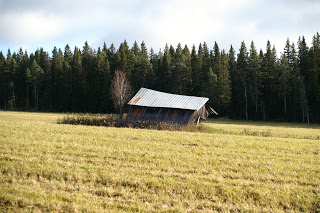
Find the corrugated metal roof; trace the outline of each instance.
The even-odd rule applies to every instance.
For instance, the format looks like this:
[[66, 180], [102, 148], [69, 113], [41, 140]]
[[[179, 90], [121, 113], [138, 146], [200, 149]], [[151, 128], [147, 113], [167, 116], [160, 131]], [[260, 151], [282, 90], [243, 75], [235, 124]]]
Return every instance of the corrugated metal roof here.
[[203, 97], [199, 97], [180, 95], [161, 92], [145, 88], [141, 88], [137, 93], [128, 103], [130, 105], [152, 107], [175, 108], [180, 109], [199, 110], [209, 99], [210, 98]]

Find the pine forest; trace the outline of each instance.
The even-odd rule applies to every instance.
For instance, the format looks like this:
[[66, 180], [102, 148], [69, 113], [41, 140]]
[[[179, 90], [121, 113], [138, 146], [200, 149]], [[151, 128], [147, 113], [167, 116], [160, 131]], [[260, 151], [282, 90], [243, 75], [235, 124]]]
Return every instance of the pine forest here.
[[117, 49], [113, 44], [108, 46], [104, 44], [102, 48], [94, 49], [86, 42], [82, 48], [75, 47], [72, 51], [69, 45], [65, 46], [64, 50], [55, 48], [50, 53], [41, 48], [29, 54], [21, 48], [18, 52], [13, 52], [9, 49], [7, 53], [0, 52], [0, 108], [14, 110], [65, 112], [102, 113], [118, 113], [111, 102], [110, 89], [111, 80], [116, 70], [120, 70], [126, 73], [133, 88], [133, 92], [137, 92], [141, 87], [177, 94], [209, 97], [211, 106], [218, 112], [220, 117], [227, 117], [235, 119], [279, 121], [314, 123], [320, 123], [320, 36], [317, 32], [313, 37], [310, 48], [306, 43], [304, 35], [295, 42], [286, 39], [285, 46], [279, 55], [275, 47], [267, 40], [265, 50], [257, 50], [253, 41], [249, 44], [241, 43], [240, 49], [236, 50], [231, 46], [229, 50], [220, 49], [216, 42], [212, 48], [205, 42], [190, 47], [179, 44], [175, 47], [167, 45], [157, 53], [151, 47], [150, 51], [143, 41], [140, 45], [135, 41], [131, 48], [125, 40]]

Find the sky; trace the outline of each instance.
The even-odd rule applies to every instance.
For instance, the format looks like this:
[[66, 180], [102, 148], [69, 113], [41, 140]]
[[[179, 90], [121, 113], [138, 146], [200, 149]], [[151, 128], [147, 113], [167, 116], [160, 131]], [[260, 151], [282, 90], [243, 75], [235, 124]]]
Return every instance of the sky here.
[[287, 38], [296, 44], [299, 36], [305, 36], [308, 46], [311, 46], [312, 37], [320, 30], [320, 0], [160, 0], [42, 0], [0, 0], [0, 51], [6, 54], [9, 48], [17, 52], [21, 47], [30, 53], [41, 47], [50, 54], [55, 46], [63, 50], [67, 43], [72, 49], [76, 46], [82, 48], [86, 40], [95, 50], [105, 42], [109, 48], [112, 42], [117, 49], [122, 41], [126, 40], [131, 48], [136, 40], [140, 45], [143, 40], [148, 49], [153, 48], [155, 52], [163, 50], [166, 44], [176, 46], [180, 43], [188, 46], [190, 50], [194, 44], [198, 49], [199, 44], [205, 41], [210, 49], [213, 49], [214, 42], [218, 42], [219, 48], [228, 51], [232, 44], [237, 53], [243, 40], [249, 50], [251, 41], [255, 42], [256, 49], [265, 51], [268, 39], [274, 45], [279, 53], [283, 51]]

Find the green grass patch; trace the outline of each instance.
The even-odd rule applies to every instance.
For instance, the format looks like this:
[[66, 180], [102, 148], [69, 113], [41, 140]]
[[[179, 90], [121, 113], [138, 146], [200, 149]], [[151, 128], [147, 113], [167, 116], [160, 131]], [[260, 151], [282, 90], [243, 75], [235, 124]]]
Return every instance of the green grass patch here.
[[[56, 120], [66, 115], [60, 114], [10, 112], [0, 111], [0, 212], [149, 212], [206, 212], [210, 211], [257, 212], [320, 212], [320, 155], [319, 126], [293, 126], [284, 124], [265, 123], [257, 125], [253, 122], [229, 123], [212, 120], [203, 124], [205, 132], [191, 132], [90, 126], [57, 124]], [[264, 135], [253, 134], [253, 132], [269, 132]]]

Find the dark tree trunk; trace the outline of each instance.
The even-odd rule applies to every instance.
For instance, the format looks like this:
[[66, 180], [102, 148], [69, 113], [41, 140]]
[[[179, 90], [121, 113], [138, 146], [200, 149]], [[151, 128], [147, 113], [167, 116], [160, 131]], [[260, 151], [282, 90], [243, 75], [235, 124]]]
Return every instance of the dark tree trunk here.
[[284, 119], [286, 122], [287, 118], [287, 102], [286, 91], [284, 91]]
[[245, 119], [248, 120], [248, 106], [247, 95], [247, 91], [246, 84], [244, 81], [243, 85], [244, 83], [244, 89], [245, 103]]
[[26, 108], [28, 111], [29, 107], [29, 86], [27, 82], [26, 95]]

